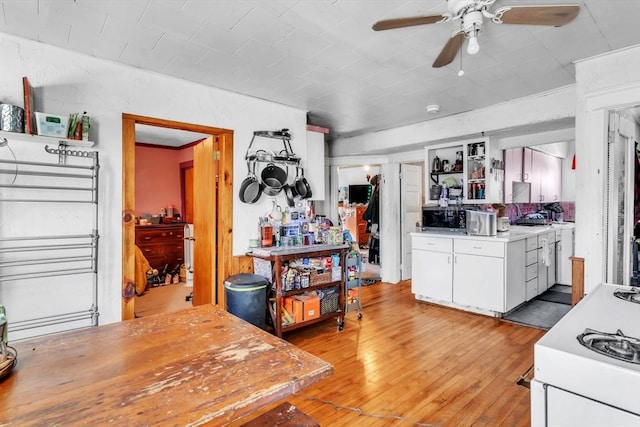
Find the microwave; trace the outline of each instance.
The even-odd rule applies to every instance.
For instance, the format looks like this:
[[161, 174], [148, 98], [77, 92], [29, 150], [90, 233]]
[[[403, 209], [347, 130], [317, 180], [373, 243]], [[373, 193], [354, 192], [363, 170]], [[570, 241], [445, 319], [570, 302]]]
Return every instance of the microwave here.
[[424, 206], [422, 209], [422, 231], [444, 231], [466, 233], [466, 215], [465, 210], [456, 206], [446, 207]]
[[467, 234], [471, 235], [490, 236], [495, 236], [497, 233], [497, 217], [496, 212], [491, 212], [476, 210], [466, 210], [466, 226]]

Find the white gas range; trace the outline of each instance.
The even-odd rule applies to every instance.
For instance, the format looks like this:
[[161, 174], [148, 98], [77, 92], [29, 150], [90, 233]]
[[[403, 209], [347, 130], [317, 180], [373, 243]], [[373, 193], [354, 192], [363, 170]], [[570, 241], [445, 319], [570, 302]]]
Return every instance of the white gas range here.
[[531, 427], [554, 426], [603, 426], [620, 427], [625, 426], [640, 427], [640, 288], [606, 284], [601, 284], [588, 295], [537, 342], [534, 348], [534, 379], [531, 383]]

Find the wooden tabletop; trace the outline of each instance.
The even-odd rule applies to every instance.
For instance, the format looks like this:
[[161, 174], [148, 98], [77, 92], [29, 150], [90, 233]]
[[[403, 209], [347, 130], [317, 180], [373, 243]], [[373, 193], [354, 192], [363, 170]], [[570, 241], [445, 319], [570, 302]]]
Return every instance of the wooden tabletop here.
[[18, 363], [11, 375], [0, 382], [0, 423], [4, 426], [41, 425], [202, 425], [208, 423], [220, 425], [251, 413], [261, 407], [279, 400], [332, 374], [334, 369], [330, 364], [216, 307], [206, 305], [178, 311], [10, 344], [18, 350]]

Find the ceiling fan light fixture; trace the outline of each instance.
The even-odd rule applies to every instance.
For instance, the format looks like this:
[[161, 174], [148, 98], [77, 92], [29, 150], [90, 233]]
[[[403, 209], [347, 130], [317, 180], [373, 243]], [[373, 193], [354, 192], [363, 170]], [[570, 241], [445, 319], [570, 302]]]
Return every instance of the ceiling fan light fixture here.
[[479, 42], [478, 44], [477, 36], [473, 35], [469, 38], [469, 41], [467, 47], [467, 53], [471, 55], [474, 55], [478, 53], [480, 49]]

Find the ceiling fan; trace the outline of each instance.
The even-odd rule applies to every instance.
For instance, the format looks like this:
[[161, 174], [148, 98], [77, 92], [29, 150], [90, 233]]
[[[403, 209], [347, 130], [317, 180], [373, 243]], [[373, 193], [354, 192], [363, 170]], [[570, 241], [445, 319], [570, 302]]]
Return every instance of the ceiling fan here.
[[492, 23], [501, 24], [546, 25], [558, 27], [571, 22], [578, 14], [580, 9], [579, 5], [536, 5], [504, 6], [491, 12], [487, 9], [497, 0], [448, 0], [447, 3], [449, 12], [440, 15], [420, 16], [384, 20], [376, 22], [371, 28], [376, 31], [386, 30], [420, 25], [456, 21], [460, 21], [460, 25], [445, 45], [433, 64], [434, 68], [442, 67], [452, 62], [462, 47], [464, 39], [468, 37], [467, 53], [473, 55], [479, 51], [478, 37], [482, 31], [484, 18], [491, 19]]

